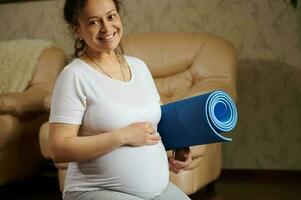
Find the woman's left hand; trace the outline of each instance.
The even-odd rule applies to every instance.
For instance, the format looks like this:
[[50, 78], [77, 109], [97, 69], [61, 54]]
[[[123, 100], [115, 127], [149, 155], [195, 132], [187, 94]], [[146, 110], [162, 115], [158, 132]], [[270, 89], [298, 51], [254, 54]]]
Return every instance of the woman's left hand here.
[[170, 171], [171, 171], [177, 174], [178, 173], [182, 170], [188, 167], [192, 161], [192, 157], [191, 152], [189, 147], [187, 148], [183, 148], [174, 150], [173, 156], [168, 158], [169, 163], [169, 167]]

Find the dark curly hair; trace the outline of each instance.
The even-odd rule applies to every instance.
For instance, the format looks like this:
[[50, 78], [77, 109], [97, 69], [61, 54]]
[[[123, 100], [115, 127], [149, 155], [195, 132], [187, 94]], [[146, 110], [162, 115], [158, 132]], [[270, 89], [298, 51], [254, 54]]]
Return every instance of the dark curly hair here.
[[[79, 16], [80, 14], [85, 7], [87, 3], [88, 0], [65, 0], [65, 3], [63, 11], [64, 11], [64, 19], [69, 25], [74, 26], [79, 26], [79, 20], [78, 22]], [[78, 57], [81, 55], [85, 48], [85, 43], [84, 41], [79, 39], [80, 38], [76, 38], [75, 41], [74, 46], [75, 52], [73, 56], [74, 57]], [[121, 3], [117, 0], [112, 0], [114, 3], [118, 13], [120, 12], [120, 7]]]

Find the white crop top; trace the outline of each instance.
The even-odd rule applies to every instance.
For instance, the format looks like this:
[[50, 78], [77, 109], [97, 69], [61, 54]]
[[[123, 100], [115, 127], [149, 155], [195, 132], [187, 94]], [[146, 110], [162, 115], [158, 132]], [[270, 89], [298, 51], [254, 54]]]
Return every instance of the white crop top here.
[[[93, 134], [98, 134], [126, 126], [133, 123], [140, 122], [151, 122], [156, 129], [161, 116], [161, 111], [159, 102], [160, 98], [151, 75], [147, 67], [144, 62], [135, 57], [125, 56], [131, 71], [131, 80], [127, 82], [123, 82], [112, 79], [99, 72], [80, 59], [74, 59], [71, 63], [66, 66], [57, 79], [53, 95], [50, 117], [50, 123], [55, 122], [71, 124], [80, 124], [81, 126], [79, 133], [83, 135], [86, 131]], [[159, 144], [139, 147], [123, 146], [95, 159], [83, 162], [75, 162], [69, 163], [65, 183], [64, 193], [67, 191], [86, 191], [106, 189], [119, 191], [135, 195], [144, 199], [151, 199], [159, 195], [164, 190], [168, 183], [169, 179], [169, 174], [167, 156], [161, 141]]]

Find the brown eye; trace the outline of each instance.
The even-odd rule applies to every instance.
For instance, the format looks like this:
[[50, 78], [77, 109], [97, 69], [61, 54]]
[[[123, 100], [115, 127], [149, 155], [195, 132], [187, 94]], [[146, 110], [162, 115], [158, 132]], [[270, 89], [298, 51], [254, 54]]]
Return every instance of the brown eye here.
[[96, 20], [92, 21], [91, 22], [90, 20], [89, 25], [97, 25], [99, 22]]
[[108, 20], [112, 21], [113, 20], [116, 18], [116, 14], [112, 14], [108, 16]]

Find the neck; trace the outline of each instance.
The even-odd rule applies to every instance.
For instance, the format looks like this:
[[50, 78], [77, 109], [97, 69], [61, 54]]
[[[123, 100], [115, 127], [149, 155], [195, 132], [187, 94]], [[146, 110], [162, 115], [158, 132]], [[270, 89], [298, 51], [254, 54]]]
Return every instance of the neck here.
[[[126, 80], [125, 75], [122, 68], [122, 62], [121, 62], [118, 54], [114, 52], [114, 51], [109, 54], [106, 54], [105, 57], [103, 57], [104, 54], [100, 54], [102, 55], [102, 57], [98, 56], [98, 57], [91, 55], [88, 54], [88, 51], [86, 51], [84, 55], [87, 58], [93, 63], [106, 75], [111, 78], [113, 78], [101, 65], [105, 63], [104, 58], [106, 59], [109, 60], [110, 58], [111, 64], [109, 65], [113, 66], [112, 64], [112, 60], [114, 63], [114, 58], [116, 59], [118, 63], [117, 64], [119, 65], [120, 69], [123, 79], [124, 83]], [[114, 65], [116, 66], [115, 63]], [[100, 55], [99, 53], [98, 55]]]
[[114, 51], [102, 52], [97, 52], [89, 50], [86, 50], [85, 54], [86, 54], [91, 57], [96, 61], [101, 63], [109, 61], [115, 60], [115, 58], [116, 56]]

